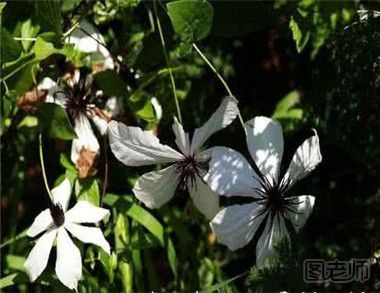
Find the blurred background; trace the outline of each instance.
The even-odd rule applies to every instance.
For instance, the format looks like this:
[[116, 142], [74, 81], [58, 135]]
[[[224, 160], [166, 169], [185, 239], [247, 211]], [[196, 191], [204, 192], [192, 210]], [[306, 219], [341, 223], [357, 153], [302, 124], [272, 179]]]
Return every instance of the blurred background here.
[[[46, 207], [45, 193], [38, 153], [38, 115], [19, 101], [47, 75], [54, 80], [61, 78], [69, 65], [94, 73], [94, 86], [105, 94], [98, 104], [103, 107], [108, 97], [116, 97], [119, 111], [114, 118], [127, 124], [154, 130], [162, 142], [173, 146], [172, 120], [176, 113], [168, 69], [157, 26], [159, 18], [165, 40], [169, 64], [173, 71], [185, 129], [190, 132], [204, 123], [227, 94], [221, 82], [192, 47], [193, 41], [225, 79], [237, 99], [244, 121], [261, 114], [277, 119], [284, 129], [285, 145], [283, 166], [287, 167], [296, 148], [317, 129], [320, 139], [323, 161], [311, 175], [299, 183], [292, 191], [295, 195], [308, 194], [316, 197], [314, 210], [303, 229], [294, 237], [290, 250], [285, 250], [274, 269], [260, 270], [255, 269], [255, 242], [236, 252], [231, 252], [217, 241], [206, 219], [195, 209], [185, 192], [178, 192], [171, 202], [160, 210], [148, 210], [141, 206], [140, 214], [133, 214], [129, 206], [138, 204], [131, 191], [137, 177], [154, 167], [129, 168], [117, 161], [107, 146], [107, 141], [98, 134], [101, 150], [94, 176], [78, 180], [76, 196], [95, 199], [112, 210], [111, 221], [105, 226], [107, 238], [115, 250], [110, 258], [93, 247], [81, 246], [84, 269], [79, 292], [122, 291], [192, 291], [196, 290], [229, 292], [244, 291], [380, 291], [379, 265], [380, 249], [380, 145], [380, 6], [378, 1], [323, 1], [313, 0], [291, 1], [210, 1], [212, 24], [204, 29], [201, 17], [199, 30], [207, 30], [205, 34], [185, 36], [174, 29], [165, 2], [156, 1], [156, 10], [152, 1], [122, 0], [82, 1], [78, 0], [44, 1], [10, 1], [1, 3], [2, 33], [1, 37], [2, 57], [1, 116], [1, 286], [4, 291], [65, 291], [54, 276], [54, 257], [41, 279], [31, 285], [25, 278], [23, 264], [32, 246], [24, 231], [40, 211]], [[349, 260], [354, 258], [378, 260], [371, 267], [371, 278], [364, 282], [306, 284], [303, 279], [302, 266], [304, 259]], [[46, 37], [51, 32], [66, 38], [65, 32], [85, 19], [101, 36], [115, 63], [114, 70], [99, 71], [80, 54], [66, 54], [63, 43]], [[45, 139], [44, 150], [48, 180], [51, 186], [63, 174], [75, 176], [75, 167], [69, 160], [70, 142], [55, 138]], [[206, 145], [227, 145], [248, 156], [244, 134], [237, 119], [227, 128], [213, 136]], [[50, 54], [25, 37], [41, 38], [56, 50]], [[152, 104], [153, 96], [162, 107], [162, 116]], [[13, 43], [6, 38], [15, 39], [21, 51], [5, 45]], [[106, 168], [108, 175], [105, 195], [102, 195]], [[170, 236], [174, 249], [168, 247], [165, 238]], [[152, 221], [147, 223], [142, 220], [146, 215]], [[38, 108], [38, 101], [28, 104]], [[172, 266], [176, 262], [176, 275]]]

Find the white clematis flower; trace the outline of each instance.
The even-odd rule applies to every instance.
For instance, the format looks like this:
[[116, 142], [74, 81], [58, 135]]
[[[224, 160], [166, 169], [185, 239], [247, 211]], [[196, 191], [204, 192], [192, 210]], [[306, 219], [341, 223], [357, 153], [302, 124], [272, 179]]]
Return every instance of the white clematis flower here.
[[66, 40], [67, 43], [74, 44], [75, 48], [83, 52], [90, 54], [87, 59], [100, 70], [110, 70], [114, 69], [115, 65], [112, 57], [110, 53], [106, 47], [101, 44], [105, 43], [102, 35], [96, 31], [95, 27], [86, 20], [82, 20], [79, 26], [81, 28], [75, 30]]
[[82, 265], [80, 252], [69, 236], [68, 232], [73, 236], [85, 243], [91, 243], [100, 247], [108, 254], [110, 254], [110, 246], [104, 237], [100, 228], [80, 225], [82, 223], [96, 223], [109, 217], [109, 211], [95, 206], [86, 201], [78, 201], [74, 207], [67, 211], [69, 201], [71, 193], [71, 186], [67, 177], [62, 183], [52, 190], [54, 204], [49, 208], [41, 212], [35, 219], [32, 225], [27, 231], [27, 236], [34, 237], [43, 232], [45, 232], [36, 242], [27, 259], [24, 266], [32, 282], [36, 280], [46, 268], [51, 250], [56, 239], [57, 255], [55, 270], [58, 278], [64, 285], [70, 289], [77, 289], [77, 284], [82, 275]]
[[279, 174], [283, 151], [283, 136], [282, 129], [279, 123], [269, 118], [263, 117], [257, 117], [245, 123], [245, 127], [247, 134], [247, 142], [249, 151], [256, 165], [260, 172], [256, 172], [239, 152], [225, 147], [216, 147], [211, 149], [212, 158], [209, 164], [209, 170], [204, 179], [209, 185], [211, 189], [220, 195], [229, 196], [239, 196], [252, 198], [252, 202], [247, 204], [229, 206], [221, 210], [211, 222], [211, 226], [217, 235], [219, 240], [231, 250], [236, 250], [248, 244], [252, 239], [261, 224], [265, 224], [264, 231], [258, 241], [256, 250], [258, 266], [262, 266], [267, 258], [275, 255], [274, 246], [276, 239], [289, 236], [284, 222], [290, 221], [297, 232], [304, 225], [314, 206], [315, 198], [309, 195], [293, 196], [287, 193], [294, 183], [308, 175], [322, 160], [317, 133], [305, 141], [296, 151], [286, 173], [280, 178]]
[[118, 160], [128, 166], [139, 166], [164, 163], [174, 163], [162, 170], [146, 173], [139, 178], [133, 190], [135, 196], [150, 208], [159, 208], [173, 197], [178, 185], [183, 189], [187, 187], [190, 195], [195, 205], [207, 218], [212, 219], [219, 209], [219, 203], [218, 196], [203, 182], [202, 178], [206, 173], [207, 162], [210, 158], [209, 152], [200, 150], [203, 145], [212, 134], [227, 126], [234, 120], [238, 113], [237, 100], [233, 97], [226, 97], [216, 111], [203, 126], [195, 130], [190, 144], [189, 134], [184, 131], [182, 126], [175, 118], [172, 126], [179, 152], [166, 145], [161, 144], [158, 138], [150, 132], [144, 131], [138, 127], [130, 127], [115, 121], [109, 122], [109, 138], [112, 151]]

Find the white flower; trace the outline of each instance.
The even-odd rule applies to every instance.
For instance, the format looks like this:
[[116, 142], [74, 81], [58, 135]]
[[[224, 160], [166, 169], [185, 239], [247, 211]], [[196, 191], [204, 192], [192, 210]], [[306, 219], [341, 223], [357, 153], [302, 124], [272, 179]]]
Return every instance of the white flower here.
[[74, 44], [77, 49], [83, 52], [92, 54], [88, 58], [88, 60], [99, 65], [101, 70], [114, 69], [115, 65], [111, 55], [107, 48], [103, 46], [104, 42], [103, 36], [95, 30], [94, 26], [92, 26], [87, 20], [82, 20], [80, 24], [80, 29], [77, 29], [66, 39], [69, 44]]
[[110, 246], [104, 237], [100, 228], [80, 225], [82, 223], [96, 223], [109, 217], [109, 211], [95, 206], [86, 201], [78, 201], [74, 207], [67, 211], [69, 201], [71, 193], [71, 186], [67, 177], [62, 183], [52, 190], [54, 205], [40, 213], [35, 219], [32, 225], [27, 232], [27, 236], [34, 237], [43, 232], [45, 232], [36, 242], [27, 259], [24, 266], [32, 282], [36, 280], [46, 268], [51, 250], [56, 239], [57, 255], [55, 270], [58, 278], [64, 285], [70, 289], [76, 289], [78, 281], [82, 275], [82, 265], [80, 252], [71, 239], [67, 231], [73, 236], [85, 243], [91, 243], [100, 247], [108, 254], [110, 254]]
[[209, 164], [210, 168], [204, 179], [215, 193], [229, 197], [238, 196], [252, 198], [252, 202], [247, 204], [229, 206], [221, 210], [212, 221], [211, 225], [219, 240], [231, 250], [236, 250], [248, 244], [252, 239], [261, 224], [265, 225], [264, 231], [258, 241], [256, 251], [258, 265], [262, 266], [266, 258], [275, 256], [274, 244], [277, 238], [288, 237], [288, 233], [284, 223], [290, 221], [293, 225], [297, 232], [305, 223], [312, 210], [315, 198], [309, 195], [293, 196], [289, 195], [288, 191], [296, 182], [309, 174], [322, 160], [317, 133], [303, 142], [303, 144], [296, 150], [286, 174], [280, 178], [280, 166], [283, 153], [283, 136], [282, 129], [279, 123], [266, 117], [257, 117], [245, 123], [249, 152], [260, 172], [256, 172], [239, 152], [225, 147], [216, 147], [212, 149], [212, 158]]
[[[66, 93], [57, 84], [57, 83], [48, 77], [45, 77], [37, 87], [38, 90], [48, 90], [45, 102], [55, 103], [68, 110], [74, 121], [74, 129], [78, 137], [74, 139], [72, 143], [71, 154], [71, 159], [75, 165], [78, 165], [78, 161], [83, 151], [93, 154], [90, 156], [94, 158], [98, 156], [100, 148], [99, 142], [94, 133], [89, 120], [90, 117], [98, 129], [101, 135], [106, 135], [108, 127], [108, 122], [95, 113], [97, 109], [95, 107], [92, 103], [92, 96], [88, 88], [91, 86], [92, 80], [88, 75], [87, 80], [81, 80], [79, 71], [75, 70], [72, 80], [69, 80], [70, 86]], [[91, 166], [85, 166], [83, 174], [81, 177], [86, 177]], [[80, 165], [84, 166], [81, 162]]]
[[174, 163], [164, 169], [147, 173], [139, 178], [133, 190], [135, 196], [150, 208], [159, 208], [173, 197], [178, 185], [183, 189], [187, 187], [195, 205], [204, 215], [210, 219], [219, 211], [219, 203], [218, 196], [203, 182], [202, 178], [206, 171], [207, 162], [210, 158], [208, 151], [199, 151], [208, 138], [217, 131], [227, 126], [234, 120], [238, 113], [237, 102], [234, 97], [226, 97], [216, 111], [203, 126], [195, 130], [190, 144], [189, 134], [184, 131], [182, 125], [175, 119], [172, 127], [176, 138], [175, 141], [181, 153], [166, 145], [161, 144], [158, 138], [150, 132], [144, 131], [138, 127], [130, 127], [115, 121], [109, 122], [109, 137], [111, 149], [118, 160], [128, 166], [139, 166], [164, 163]]

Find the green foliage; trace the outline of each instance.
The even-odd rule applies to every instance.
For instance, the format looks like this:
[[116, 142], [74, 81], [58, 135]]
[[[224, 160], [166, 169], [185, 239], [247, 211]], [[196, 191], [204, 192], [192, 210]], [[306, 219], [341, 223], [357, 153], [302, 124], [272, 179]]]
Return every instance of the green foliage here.
[[16, 59], [20, 56], [21, 52], [21, 47], [19, 43], [14, 40], [12, 35], [4, 28], [0, 27], [1, 38], [0, 40], [2, 45], [1, 50], [1, 56], [2, 64], [6, 63], [7, 62], [12, 61]]
[[211, 29], [212, 22], [213, 16], [213, 9], [211, 5], [205, 0], [181, 0], [177, 1], [174, 1], [167, 4], [168, 13], [174, 29], [184, 43], [191, 44], [195, 42], [205, 38], [209, 33]]
[[39, 106], [38, 110], [38, 114], [39, 124], [42, 132], [49, 137], [54, 138], [59, 138], [65, 140], [70, 140], [76, 138], [77, 136], [73, 128], [72, 127], [67, 115], [64, 109], [60, 106], [56, 104], [50, 103], [44, 103]]

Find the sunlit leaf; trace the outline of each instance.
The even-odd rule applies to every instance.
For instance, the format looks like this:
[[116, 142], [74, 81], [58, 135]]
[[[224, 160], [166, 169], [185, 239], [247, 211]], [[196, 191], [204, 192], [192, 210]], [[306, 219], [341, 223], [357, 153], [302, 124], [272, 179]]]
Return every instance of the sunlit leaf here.
[[211, 29], [213, 17], [213, 8], [207, 1], [203, 0], [181, 0], [179, 1], [174, 1], [167, 4], [168, 13], [175, 31], [180, 37], [183, 42], [188, 43], [193, 43], [200, 40], [205, 38], [209, 33]]
[[90, 202], [96, 206], [99, 206], [100, 196], [99, 187], [96, 178], [92, 177], [88, 178], [80, 179], [78, 179], [75, 184], [75, 193], [76, 195], [78, 200], [86, 200]]

